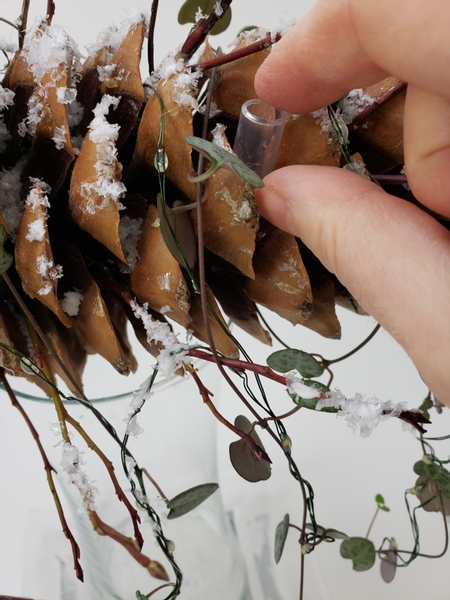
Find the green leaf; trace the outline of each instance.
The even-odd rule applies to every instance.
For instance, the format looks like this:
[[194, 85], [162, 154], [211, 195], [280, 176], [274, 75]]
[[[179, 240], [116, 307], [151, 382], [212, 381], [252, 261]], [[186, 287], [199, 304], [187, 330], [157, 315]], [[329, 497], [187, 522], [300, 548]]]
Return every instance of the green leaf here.
[[446, 497], [450, 498], [450, 472], [442, 466], [432, 462], [426, 462], [422, 460], [415, 463], [414, 467], [414, 471], [417, 475], [422, 476], [435, 483]]
[[[288, 390], [289, 395], [293, 401], [293, 402], [302, 407], [312, 410], [316, 410], [316, 405], [319, 397], [321, 393], [329, 393], [330, 391], [328, 387], [324, 384], [314, 380], [308, 379], [303, 381], [303, 384], [309, 387], [316, 388], [318, 391], [317, 398], [303, 398], [296, 394], [291, 392]], [[323, 407], [317, 412], [337, 413], [339, 409], [334, 407]]]
[[[259, 459], [252, 450], [248, 443], [241, 439], [231, 443], [229, 449], [230, 461], [233, 467], [241, 477], [250, 482], [256, 482], [266, 480], [271, 476], [271, 469], [270, 464]], [[251, 422], [243, 415], [239, 415], [235, 420], [235, 426], [245, 433], [249, 433], [252, 426]], [[250, 435], [255, 442], [264, 450], [264, 447], [257, 433], [253, 430]]]
[[175, 519], [191, 511], [202, 503], [218, 489], [219, 485], [216, 483], [209, 483], [205, 484], [202, 484], [189, 489], [177, 495], [168, 502], [167, 507], [169, 508], [168, 519]]
[[6, 251], [3, 246], [5, 242], [7, 237], [7, 233], [5, 227], [0, 223], [0, 275], [7, 271], [11, 266], [13, 262], [13, 256]]
[[139, 600], [147, 600], [147, 597], [140, 592], [141, 591], [136, 591], [136, 599]]
[[426, 399], [424, 401], [419, 408], [419, 409], [423, 414], [425, 418], [429, 420], [430, 419], [430, 415], [429, 410], [434, 407], [433, 406], [433, 401], [431, 397], [431, 395], [428, 395]]
[[[186, 0], [186, 1], [181, 8], [178, 14], [178, 21], [180, 24], [195, 23], [195, 18], [198, 8], [202, 9], [203, 14], [207, 16], [212, 12], [216, 3], [216, 0]], [[231, 20], [231, 8], [229, 8], [219, 21], [216, 24], [212, 29], [210, 33], [214, 35], [220, 34], [228, 28]]]
[[[350, 539], [348, 535], [332, 528], [327, 529], [320, 525], [316, 525], [316, 534], [325, 538], [341, 539], [343, 540]], [[307, 523], [306, 528], [314, 532], [314, 527], [312, 523]]]
[[320, 376], [323, 373], [324, 369], [321, 363], [310, 354], [296, 349], [286, 349], [272, 353], [267, 359], [267, 363], [270, 368], [276, 371], [284, 373], [294, 369], [298, 371], [302, 376], [307, 378]]
[[230, 167], [236, 174], [254, 188], [263, 188], [264, 184], [261, 178], [235, 155], [209, 141], [193, 136], [185, 136], [185, 141], [196, 150], [206, 155], [212, 163], [210, 169], [201, 175], [196, 177], [187, 176], [189, 180], [195, 182], [204, 181], [218, 169], [226, 165]]
[[428, 512], [442, 512], [443, 508], [445, 515], [450, 515], [450, 499], [442, 495], [442, 503], [439, 497], [436, 485], [431, 481], [421, 476], [416, 480], [415, 487], [417, 490], [417, 497], [418, 497], [423, 509]]
[[351, 559], [353, 563], [353, 569], [356, 571], [365, 571], [370, 569], [374, 564], [376, 555], [373, 543], [367, 539], [359, 537], [353, 537], [343, 541], [340, 547], [340, 551], [342, 558]]
[[390, 508], [386, 507], [388, 506], [383, 505], [379, 505], [378, 507], [379, 509], [384, 511], [386, 512], [390, 512]]
[[384, 505], [385, 503], [383, 496], [381, 494], [377, 494], [375, 497], [375, 500], [377, 504]]
[[289, 514], [285, 514], [283, 519], [277, 526], [275, 534], [275, 542], [274, 553], [275, 561], [277, 565], [281, 558], [284, 548], [285, 542], [287, 537], [289, 526]]

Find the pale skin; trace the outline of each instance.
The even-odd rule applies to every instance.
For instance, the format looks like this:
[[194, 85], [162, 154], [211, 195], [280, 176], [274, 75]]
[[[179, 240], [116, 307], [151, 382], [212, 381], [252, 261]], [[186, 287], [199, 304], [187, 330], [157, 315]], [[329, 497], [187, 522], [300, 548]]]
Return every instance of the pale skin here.
[[[407, 351], [426, 383], [440, 400], [450, 406], [450, 232], [419, 208], [387, 194], [374, 184], [358, 175], [337, 168], [314, 166], [292, 166], [273, 172], [265, 178], [265, 188], [257, 192], [261, 213], [277, 226], [299, 237], [351, 292], [360, 303]], [[257, 73], [255, 84], [258, 95], [267, 102], [292, 113], [303, 114], [319, 109], [338, 99], [351, 89], [367, 86], [393, 74], [408, 83], [404, 122], [405, 167], [412, 192], [423, 205], [450, 219], [450, 4], [444, 0], [338, 0], [318, 0], [314, 8], [286, 34]]]

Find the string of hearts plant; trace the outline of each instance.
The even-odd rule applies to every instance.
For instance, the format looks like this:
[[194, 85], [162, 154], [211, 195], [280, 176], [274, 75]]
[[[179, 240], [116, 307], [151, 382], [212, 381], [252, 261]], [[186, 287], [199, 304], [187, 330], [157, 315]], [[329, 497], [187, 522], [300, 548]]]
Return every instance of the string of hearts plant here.
[[[0, 94], [0, 247], [1, 294], [0, 313], [0, 378], [14, 406], [21, 412], [38, 446], [64, 533], [71, 543], [76, 577], [83, 579], [80, 551], [66, 521], [53, 479], [54, 470], [32, 424], [9, 383], [9, 374], [35, 382], [54, 402], [62, 438], [62, 466], [77, 489], [94, 530], [122, 545], [152, 576], [163, 581], [168, 600], [180, 595], [184, 576], [171, 541], [165, 536], [160, 517], [146, 498], [146, 477], [167, 503], [169, 519], [181, 517], [207, 499], [219, 486], [205, 481], [169, 500], [127, 445], [157, 377], [192, 377], [207, 409], [238, 438], [229, 447], [233, 468], [247, 481], [258, 482], [271, 477], [271, 461], [255, 428], [274, 439], [284, 454], [290, 474], [298, 481], [302, 506], [300, 523], [295, 525], [287, 514], [275, 532], [275, 562], [280, 561], [289, 527], [297, 530], [300, 546], [300, 600], [303, 596], [304, 557], [321, 543], [342, 539], [341, 552], [360, 571], [370, 568], [378, 555], [384, 580], [391, 581], [397, 564], [405, 567], [420, 555], [416, 513], [420, 508], [442, 512], [447, 551], [450, 474], [424, 435], [430, 409], [441, 404], [430, 394], [419, 410], [356, 396], [350, 399], [332, 388], [332, 365], [353, 355], [374, 336], [378, 328], [352, 352], [332, 360], [285, 345], [260, 312], [260, 306], [326, 337], [339, 339], [341, 329], [335, 313], [335, 301], [357, 313], [364, 313], [348, 292], [297, 239], [265, 222], [258, 214], [254, 189], [263, 186], [262, 179], [234, 154], [232, 147], [242, 104], [255, 97], [253, 75], [284, 32], [251, 28], [241, 33], [233, 51], [224, 55], [211, 47], [209, 34], [225, 30], [231, 19], [230, 0], [185, 2], [180, 12], [180, 21], [195, 23], [184, 44], [155, 70], [153, 40], [159, 2], [153, 1], [150, 19], [136, 11], [119, 26], [104, 30], [84, 61], [75, 43], [62, 28], [51, 24], [56, 4], [48, 1], [45, 17], [27, 29], [28, 1], [24, 1], [20, 20], [9, 24], [18, 30], [18, 48], [12, 54], [3, 49], [6, 63]], [[395, 416], [418, 430], [424, 458], [413, 466], [419, 478], [405, 498], [415, 539], [413, 550], [400, 550], [393, 538], [386, 538], [377, 550], [369, 537], [352, 537], [317, 523], [313, 489], [295, 461], [286, 421], [300, 418], [301, 408], [341, 414], [365, 436], [380, 422]], [[391, 77], [365, 90], [353, 90], [337, 104], [309, 115], [288, 117], [274, 168], [295, 164], [319, 164], [351, 169], [414, 203], [403, 170], [402, 125], [405, 84]], [[124, 376], [137, 367], [126, 334], [128, 322], [156, 362], [152, 374], [134, 395], [133, 408], [124, 435], [120, 434], [83, 392], [82, 374], [88, 352], [98, 353]], [[154, 523], [157, 542], [173, 573], [144, 553], [138, 513], [117, 480], [112, 463], [68, 410], [67, 399], [75, 400], [88, 408], [121, 447], [122, 463], [135, 501]], [[105, 464], [119, 500], [126, 506], [135, 533], [132, 539], [104, 522], [96, 510], [93, 491], [69, 432], [74, 429]], [[193, 360], [212, 362], [243, 403], [250, 419], [240, 414], [232, 424], [220, 414]], [[229, 328], [219, 306], [231, 321], [265, 345], [274, 338], [285, 348], [269, 354], [266, 366], [254, 363]], [[285, 415], [277, 414], [265, 392], [262, 379], [268, 378], [286, 388], [295, 406]], [[140, 58], [146, 35], [150, 76], [142, 83]], [[196, 341], [180, 342], [170, 323], [183, 326]], [[377, 510], [388, 510], [381, 495], [376, 496]], [[413, 493], [420, 504], [411, 510], [407, 499]], [[70, 391], [62, 392], [54, 377], [59, 376]], [[134, 590], [138, 599], [150, 597], [156, 590], [146, 594]]]

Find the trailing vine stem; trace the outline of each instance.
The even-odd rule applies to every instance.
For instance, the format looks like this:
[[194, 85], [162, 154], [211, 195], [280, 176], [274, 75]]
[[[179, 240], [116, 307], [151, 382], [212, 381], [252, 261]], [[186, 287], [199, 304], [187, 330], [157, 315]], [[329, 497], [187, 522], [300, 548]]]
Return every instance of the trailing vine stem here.
[[206, 18], [200, 19], [192, 28], [188, 36], [181, 49], [180, 57], [189, 58], [200, 46], [204, 41], [211, 30], [214, 26], [224, 15], [230, 6], [231, 4], [232, 0], [220, 0], [220, 10], [213, 9], [210, 15]]

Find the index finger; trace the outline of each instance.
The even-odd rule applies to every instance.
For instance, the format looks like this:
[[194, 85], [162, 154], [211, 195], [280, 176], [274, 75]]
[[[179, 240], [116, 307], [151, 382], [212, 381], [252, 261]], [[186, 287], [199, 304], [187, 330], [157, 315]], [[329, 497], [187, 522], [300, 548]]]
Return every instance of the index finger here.
[[450, 27], [450, 4], [437, 0], [380, 0], [319, 0], [312, 10], [291, 29], [274, 48], [256, 75], [255, 86], [258, 95], [267, 102], [292, 113], [304, 114], [325, 106], [345, 95], [349, 90], [373, 84], [389, 75], [393, 75], [433, 94], [450, 97], [450, 73], [448, 69], [450, 58], [450, 45], [447, 40]]

